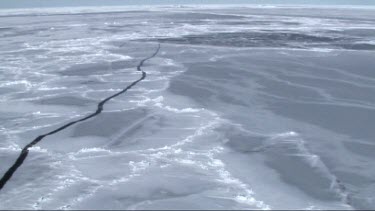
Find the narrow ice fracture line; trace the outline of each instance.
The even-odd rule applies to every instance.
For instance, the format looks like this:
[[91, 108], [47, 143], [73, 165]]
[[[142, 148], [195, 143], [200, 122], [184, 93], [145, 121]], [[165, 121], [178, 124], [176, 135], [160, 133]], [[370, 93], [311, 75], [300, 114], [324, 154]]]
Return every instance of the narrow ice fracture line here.
[[16, 161], [7, 171], [0, 180], [0, 191], [15, 172], [22, 164], [26, 158], [29, 152], [29, 149], [40, 142], [44, 138], [48, 136], [52, 135], [69, 127], [77, 123], [85, 121], [94, 117], [100, 114], [103, 110], [104, 104], [110, 100], [124, 93], [130, 89], [138, 83], [146, 78], [146, 73], [141, 68], [147, 60], [151, 59], [157, 55], [160, 49], [160, 44], [158, 44], [156, 51], [152, 55], [141, 60], [137, 66], [137, 71], [141, 72], [142, 74], [141, 78], [133, 82], [128, 86], [120, 91], [110, 96], [99, 102], [97, 106], [97, 110], [93, 113], [87, 116], [77, 120], [68, 123], [50, 132], [40, 135], [27, 145], [23, 148], [19, 156]]

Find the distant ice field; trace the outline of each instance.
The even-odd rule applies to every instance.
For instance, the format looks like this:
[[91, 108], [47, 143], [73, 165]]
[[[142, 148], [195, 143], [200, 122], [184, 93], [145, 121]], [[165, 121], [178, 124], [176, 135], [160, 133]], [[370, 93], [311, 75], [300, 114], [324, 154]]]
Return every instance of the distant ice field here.
[[15, 161], [24, 147], [38, 136], [94, 112], [101, 100], [123, 89], [141, 77], [137, 69], [139, 62], [152, 54], [160, 42], [161, 48], [157, 55], [144, 63], [141, 69], [147, 73], [147, 77], [125, 93], [107, 102], [101, 114], [47, 137], [31, 149], [25, 161], [0, 192], [0, 209], [375, 209], [375, 129], [375, 8], [283, 6], [155, 6], [151, 7], [131, 7], [0, 10], [0, 177]]

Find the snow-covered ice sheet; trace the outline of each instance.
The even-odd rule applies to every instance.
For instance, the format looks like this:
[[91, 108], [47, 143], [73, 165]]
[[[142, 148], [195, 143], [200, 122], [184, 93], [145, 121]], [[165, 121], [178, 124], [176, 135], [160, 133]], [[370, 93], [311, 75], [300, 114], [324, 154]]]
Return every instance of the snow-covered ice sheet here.
[[47, 133], [67, 123], [81, 118], [95, 111], [100, 101], [126, 87], [142, 76], [136, 67], [141, 60], [151, 55], [161, 42], [161, 48], [157, 55], [144, 63], [141, 69], [147, 73], [146, 78], [126, 92], [107, 102], [102, 113], [45, 138], [31, 149], [27, 158], [0, 192], [0, 209], [375, 209], [375, 173], [375, 129], [375, 10], [370, 8], [275, 7], [165, 6], [154, 7], [104, 8], [4, 11], [0, 17], [0, 175], [4, 174], [15, 161], [24, 147], [39, 135]]

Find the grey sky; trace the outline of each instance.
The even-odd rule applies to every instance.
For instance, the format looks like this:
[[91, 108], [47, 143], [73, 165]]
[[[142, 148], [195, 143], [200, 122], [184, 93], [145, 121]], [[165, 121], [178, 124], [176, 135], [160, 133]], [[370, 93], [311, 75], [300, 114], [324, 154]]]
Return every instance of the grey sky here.
[[334, 5], [375, 5], [375, 0], [0, 0], [0, 8], [16, 8], [39, 7], [50, 7], [73, 6], [94, 6], [127, 5], [131, 5], [160, 4], [221, 4], [225, 3], [234, 4], [238, 3], [259, 4], [308, 4], [319, 5], [323, 4]]

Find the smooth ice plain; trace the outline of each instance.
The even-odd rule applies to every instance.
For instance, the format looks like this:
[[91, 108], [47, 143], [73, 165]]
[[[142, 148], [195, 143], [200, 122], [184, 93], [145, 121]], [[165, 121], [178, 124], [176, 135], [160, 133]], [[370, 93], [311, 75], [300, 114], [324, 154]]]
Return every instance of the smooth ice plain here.
[[375, 209], [375, 8], [292, 6], [255, 6], [163, 6], [3, 10], [0, 14], [0, 176], [4, 174], [15, 161], [23, 148], [39, 135], [47, 133], [65, 124], [93, 113], [101, 100], [120, 91], [143, 76], [136, 68], [140, 61], [154, 53], [159, 43], [161, 47], [156, 56], [144, 62], [142, 69], [148, 76], [125, 93], [106, 102], [102, 113], [45, 138], [31, 149], [24, 162], [0, 191], [0, 209]]

